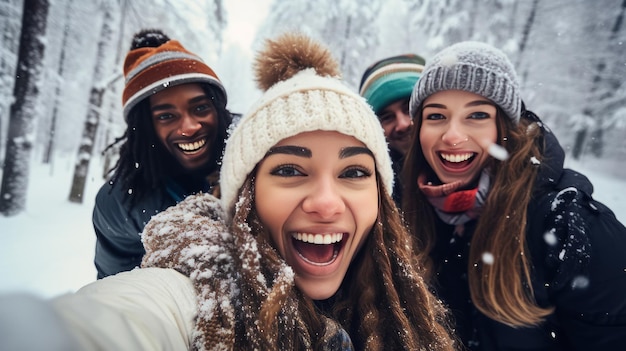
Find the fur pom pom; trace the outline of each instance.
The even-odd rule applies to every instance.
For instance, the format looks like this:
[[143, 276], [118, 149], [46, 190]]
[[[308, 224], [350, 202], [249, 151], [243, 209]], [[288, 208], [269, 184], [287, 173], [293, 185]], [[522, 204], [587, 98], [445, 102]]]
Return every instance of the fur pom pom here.
[[265, 91], [278, 82], [286, 80], [292, 77], [299, 72], [308, 68], [314, 68], [317, 74], [321, 76], [339, 76], [339, 65], [332, 56], [328, 48], [308, 37], [302, 34], [297, 34], [287, 33], [274, 40], [267, 39], [264, 49], [257, 54], [254, 64], [256, 79], [259, 88]]

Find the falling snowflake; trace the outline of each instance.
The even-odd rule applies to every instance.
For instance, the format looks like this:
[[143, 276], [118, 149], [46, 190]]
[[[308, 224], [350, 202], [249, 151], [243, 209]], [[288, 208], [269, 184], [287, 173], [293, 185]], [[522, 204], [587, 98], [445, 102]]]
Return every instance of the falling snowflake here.
[[503, 161], [508, 159], [509, 155], [506, 149], [503, 147], [499, 145], [495, 144], [491, 144], [488, 149], [488, 153], [493, 157], [499, 160]]
[[451, 54], [441, 56], [440, 60], [440, 64], [443, 66], [454, 66], [458, 61], [458, 57], [454, 54], [451, 53]]
[[494, 257], [491, 253], [487, 252], [484, 252], [482, 256], [482, 260], [485, 264], [492, 265], [494, 262]]
[[544, 234], [544, 240], [548, 245], [553, 246], [557, 244], [558, 240], [555, 234], [555, 230], [553, 227], [552, 229]]
[[587, 288], [589, 284], [589, 280], [587, 277], [583, 276], [576, 276], [572, 281], [571, 285], [572, 289], [583, 289]]

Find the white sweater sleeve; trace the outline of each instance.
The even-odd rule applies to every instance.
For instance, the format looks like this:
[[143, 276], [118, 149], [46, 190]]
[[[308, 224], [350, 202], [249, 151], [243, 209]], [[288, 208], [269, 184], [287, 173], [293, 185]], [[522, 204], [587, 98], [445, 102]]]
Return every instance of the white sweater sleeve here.
[[84, 287], [75, 293], [61, 296], [51, 301], [53, 308], [57, 311], [66, 327], [84, 350], [186, 350], [190, 348], [197, 306], [195, 290], [189, 278], [171, 269], [145, 268], [122, 273], [99, 280]]

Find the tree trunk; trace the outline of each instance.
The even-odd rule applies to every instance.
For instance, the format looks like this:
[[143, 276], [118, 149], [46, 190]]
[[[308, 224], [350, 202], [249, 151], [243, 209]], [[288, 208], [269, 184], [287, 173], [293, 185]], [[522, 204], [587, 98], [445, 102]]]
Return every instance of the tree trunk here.
[[65, 25], [64, 27], [58, 69], [58, 80], [56, 84], [54, 96], [54, 105], [53, 107], [50, 125], [50, 131], [48, 135], [48, 141], [44, 151], [44, 156], [42, 160], [43, 164], [49, 164], [54, 150], [56, 127], [62, 89], [61, 90], [64, 79], [64, 69], [68, 38], [70, 34], [70, 26], [69, 28], [70, 21], [72, 0], [68, 0], [66, 5], [65, 16]]
[[[116, 139], [112, 132], [112, 127], [114, 124], [115, 118], [115, 114], [119, 113], [120, 109], [118, 107], [120, 102], [115, 82], [110, 82], [111, 94], [114, 98], [110, 100], [110, 108], [107, 121], [105, 128], [104, 133], [100, 132], [101, 136], [103, 140], [102, 144], [104, 150]], [[125, 26], [126, 22], [125, 17], [128, 12], [128, 2], [122, 0], [120, 10], [121, 17], [120, 20], [120, 28], [118, 33], [118, 37], [116, 41], [115, 67], [122, 67], [124, 49], [126, 49], [124, 40]], [[115, 146], [103, 153], [104, 160], [102, 170], [102, 178], [106, 179], [114, 164], [114, 160], [119, 152], [119, 146], [115, 144]], [[119, 79], [123, 79], [123, 77], [119, 77]]]
[[[603, 156], [604, 145], [603, 130], [605, 127], [603, 122], [604, 118], [604, 114], [595, 109], [586, 108], [583, 113], [587, 118], [596, 120], [594, 128], [590, 134], [593, 138], [589, 143], [592, 154], [597, 157]], [[605, 101], [612, 98], [615, 90], [614, 83], [610, 80], [604, 78], [604, 72], [608, 67], [606, 56], [601, 56], [596, 66], [595, 74], [593, 78], [591, 89], [589, 96], [596, 96], [604, 84], [610, 85], [604, 89], [605, 93], [598, 97], [598, 100]], [[623, 0], [621, 6], [611, 30], [608, 41], [609, 44], [616, 39], [622, 27], [624, 15], [626, 11], [626, 0]], [[587, 133], [582, 131], [577, 131], [576, 136], [576, 142], [575, 146], [584, 144]], [[579, 159], [581, 152], [573, 153], [574, 159]], [[596, 104], [597, 107], [602, 104]]]
[[[576, 129], [574, 144], [572, 150], [572, 156], [574, 159], [578, 159], [582, 156], [585, 142], [587, 135], [588, 128], [582, 128]], [[583, 111], [583, 115], [587, 116], [592, 113], [587, 108]]]
[[111, 3], [103, 3], [104, 15], [101, 31], [100, 32], [93, 81], [93, 85], [90, 92], [89, 105], [80, 143], [69, 197], [69, 202], [82, 203], [85, 188], [96, 135], [102, 112], [101, 107], [106, 86], [103, 82], [105, 78], [103, 72], [108, 70], [104, 67], [109, 67], [108, 58], [109, 46], [112, 42], [113, 34], [113, 11]]
[[598, 128], [593, 130], [591, 134], [591, 140], [589, 141], [590, 151], [594, 156], [599, 158], [602, 157], [604, 151], [603, 134], [604, 129], [602, 127], [598, 127]]
[[2, 169], [4, 163], [3, 159], [5, 151], [6, 142], [5, 138], [10, 114], [10, 105], [13, 98], [13, 94], [15, 71], [19, 47], [21, 20], [23, 3], [19, 0], [2, 0], [0, 3], [0, 169]]
[[533, 0], [529, 14], [522, 31], [522, 36], [519, 42], [517, 59], [516, 66], [520, 67], [523, 55], [526, 49], [531, 32], [535, 22], [538, 6], [539, 0]]
[[0, 212], [7, 216], [20, 213], [25, 207], [29, 174], [30, 158], [35, 131], [34, 122], [39, 91], [37, 85], [37, 81], [41, 75], [45, 47], [41, 37], [45, 35], [49, 5], [48, 0], [25, 0], [22, 21], [22, 26], [14, 91], [14, 102], [11, 106], [4, 171], [0, 191]]

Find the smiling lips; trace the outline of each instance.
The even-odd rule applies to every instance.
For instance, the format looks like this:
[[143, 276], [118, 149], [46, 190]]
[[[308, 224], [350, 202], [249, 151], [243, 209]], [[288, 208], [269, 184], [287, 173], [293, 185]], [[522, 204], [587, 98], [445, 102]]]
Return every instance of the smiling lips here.
[[453, 154], [449, 154], [441, 153], [441, 158], [449, 162], [456, 163], [463, 162], [468, 160], [474, 155], [473, 153]]
[[188, 154], [193, 154], [198, 152], [206, 143], [206, 139], [202, 139], [197, 141], [189, 143], [180, 143], [176, 144], [179, 149], [182, 150], [183, 153]]
[[447, 167], [456, 168], [461, 168], [471, 163], [474, 158], [475, 153], [469, 152], [455, 154], [451, 153], [446, 153], [440, 152], [439, 154], [441, 159]]
[[326, 266], [332, 264], [337, 257], [342, 245], [341, 244], [344, 234], [342, 233], [327, 233], [323, 234], [301, 233], [292, 233], [293, 245], [301, 258], [306, 262], [312, 265], [319, 266]]

